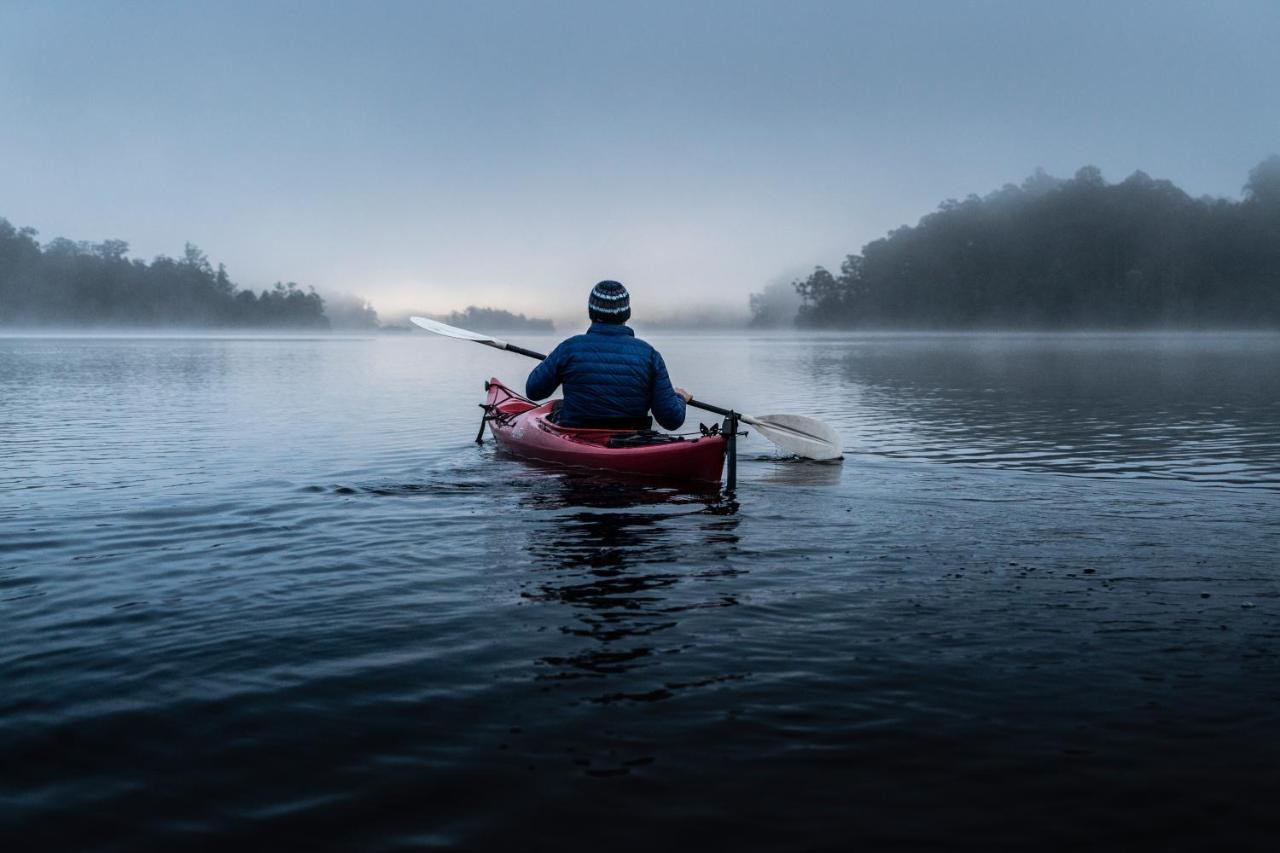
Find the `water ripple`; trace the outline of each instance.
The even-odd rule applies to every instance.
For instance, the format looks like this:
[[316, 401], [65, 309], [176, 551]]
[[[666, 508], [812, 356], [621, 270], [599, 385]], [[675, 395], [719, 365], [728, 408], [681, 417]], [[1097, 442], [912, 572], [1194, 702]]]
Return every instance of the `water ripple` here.
[[[427, 339], [0, 339], [0, 832], [49, 849], [293, 845], [326, 848], [581, 846], [651, 847], [693, 837], [736, 849], [846, 846], [944, 848], [969, 837], [1018, 848], [1050, 836], [1065, 846], [1096, 846], [1100, 827], [1160, 844], [1241, 847], [1267, 822], [1280, 689], [1278, 347], [1272, 339], [864, 337], [664, 339], [665, 358], [682, 383], [747, 410], [811, 412], [840, 426], [851, 451], [842, 465], [783, 459], [753, 436], [743, 448], [738, 498], [525, 463], [472, 443], [480, 378], [522, 372], [504, 354]], [[1231, 814], [1198, 834], [1186, 814]]]

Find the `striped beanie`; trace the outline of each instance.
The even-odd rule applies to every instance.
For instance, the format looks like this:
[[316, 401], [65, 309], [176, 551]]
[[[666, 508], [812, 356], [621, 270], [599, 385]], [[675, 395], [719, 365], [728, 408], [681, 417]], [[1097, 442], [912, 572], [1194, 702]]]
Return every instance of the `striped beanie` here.
[[624, 323], [631, 317], [629, 294], [625, 287], [617, 281], [607, 280], [597, 283], [591, 292], [588, 305], [590, 319], [594, 322], [612, 323], [619, 324]]

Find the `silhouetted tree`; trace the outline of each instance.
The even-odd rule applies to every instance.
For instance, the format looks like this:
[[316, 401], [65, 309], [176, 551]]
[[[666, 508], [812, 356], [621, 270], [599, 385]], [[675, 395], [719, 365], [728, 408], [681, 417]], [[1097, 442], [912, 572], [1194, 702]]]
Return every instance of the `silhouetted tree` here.
[[1118, 184], [1107, 184], [1098, 168], [1088, 165], [1064, 182], [1039, 170], [1019, 186], [1008, 185], [986, 196], [945, 201], [916, 225], [899, 228], [845, 259], [838, 276], [821, 267], [793, 285], [803, 300], [797, 321], [808, 326], [941, 328], [1026, 325], [1045, 327], [1186, 325], [1191, 326], [1280, 326], [1280, 157], [1272, 156], [1251, 171], [1242, 202], [1210, 198], [1194, 199], [1168, 181], [1155, 179], [1140, 170]]
[[375, 330], [379, 328], [379, 320], [378, 315], [372, 304], [362, 297], [346, 294], [330, 295], [325, 298], [325, 312], [335, 330]]
[[449, 324], [480, 331], [505, 331], [551, 332], [555, 329], [551, 320], [539, 318], [530, 318], [522, 314], [513, 313], [503, 310], [484, 307], [469, 306], [462, 312], [453, 312], [443, 321]]
[[1268, 205], [1275, 205], [1280, 204], [1280, 155], [1272, 155], [1251, 170], [1244, 191], [1246, 199]]
[[801, 301], [795, 289], [789, 281], [781, 280], [769, 284], [762, 292], [750, 294], [749, 305], [751, 316], [750, 326], [758, 328], [767, 328], [788, 327], [794, 325], [796, 317]]
[[258, 295], [238, 290], [221, 264], [215, 271], [205, 254], [193, 244], [186, 244], [181, 261], [160, 255], [150, 263], [128, 257], [128, 243], [110, 239], [97, 244], [55, 238], [42, 248], [33, 229], [18, 229], [0, 218], [0, 326], [84, 325], [97, 326], [278, 326], [302, 328], [328, 328], [321, 298], [311, 290], [304, 291], [291, 282]]

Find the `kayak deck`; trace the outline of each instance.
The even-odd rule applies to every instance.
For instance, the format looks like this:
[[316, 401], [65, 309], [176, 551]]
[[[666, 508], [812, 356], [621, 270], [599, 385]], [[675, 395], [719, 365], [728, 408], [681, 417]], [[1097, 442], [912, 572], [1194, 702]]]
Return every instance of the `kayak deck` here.
[[646, 433], [635, 430], [572, 428], [559, 426], [548, 419], [557, 400], [539, 404], [516, 393], [493, 377], [486, 385], [485, 419], [494, 438], [503, 449], [524, 457], [627, 474], [671, 479], [719, 482], [725, 461], [726, 441], [720, 433], [688, 437]]

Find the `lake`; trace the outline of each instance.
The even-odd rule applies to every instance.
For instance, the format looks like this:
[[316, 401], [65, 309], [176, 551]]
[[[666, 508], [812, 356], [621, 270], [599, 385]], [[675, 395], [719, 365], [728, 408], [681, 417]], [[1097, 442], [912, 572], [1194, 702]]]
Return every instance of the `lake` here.
[[[532, 363], [507, 353], [421, 334], [377, 337], [3, 337], [0, 345], [0, 834], [28, 848], [111, 849], [301, 845], [375, 850], [430, 847], [533, 848], [881, 849], [1256, 845], [1279, 830], [1280, 685], [1280, 335], [692, 335], [651, 332], [675, 379], [702, 399], [757, 414], [795, 412], [827, 419], [846, 439], [842, 465], [787, 461], [754, 434], [742, 445], [737, 498], [522, 462], [473, 443], [487, 377], [521, 384]], [[555, 339], [530, 337], [517, 342], [545, 352]]]

